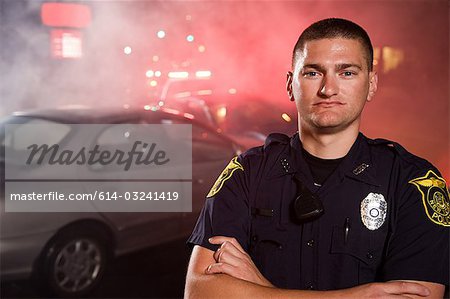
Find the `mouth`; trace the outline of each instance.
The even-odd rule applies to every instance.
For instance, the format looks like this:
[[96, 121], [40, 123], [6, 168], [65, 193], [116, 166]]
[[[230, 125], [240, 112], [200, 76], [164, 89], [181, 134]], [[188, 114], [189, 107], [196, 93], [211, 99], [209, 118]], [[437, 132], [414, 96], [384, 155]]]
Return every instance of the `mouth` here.
[[321, 101], [313, 104], [313, 106], [325, 108], [330, 108], [334, 107], [341, 106], [345, 105], [345, 103], [338, 101]]

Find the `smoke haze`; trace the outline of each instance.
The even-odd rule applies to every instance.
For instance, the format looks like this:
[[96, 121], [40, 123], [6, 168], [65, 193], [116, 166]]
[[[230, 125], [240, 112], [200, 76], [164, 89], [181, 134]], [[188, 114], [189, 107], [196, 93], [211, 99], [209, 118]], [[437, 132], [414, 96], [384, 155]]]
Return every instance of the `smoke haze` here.
[[[374, 101], [368, 105], [363, 122], [363, 131], [370, 137], [382, 137], [398, 141], [415, 154], [425, 157], [440, 168], [446, 178], [450, 180], [449, 157], [449, 15], [448, 1], [218, 1], [80, 1], [92, 8], [92, 23], [82, 31], [83, 55], [82, 59], [52, 59], [50, 52], [50, 28], [41, 24], [40, 8], [43, 1], [4, 0], [0, 2], [1, 24], [1, 79], [0, 92], [1, 100], [0, 115], [7, 115], [14, 111], [68, 105], [80, 105], [110, 107], [126, 105], [141, 106], [156, 100], [163, 82], [152, 89], [145, 74], [148, 69], [160, 70], [165, 74], [172, 70], [212, 70], [212, 81], [216, 88], [236, 88], [238, 101], [240, 94], [250, 94], [272, 102], [274, 106], [293, 110], [292, 105], [285, 94], [285, 76], [290, 67], [291, 51], [300, 32], [314, 21], [328, 17], [344, 17], [359, 23], [368, 31], [374, 45], [378, 50], [379, 90]], [[160, 30], [165, 30], [166, 36], [161, 39], [155, 35]], [[188, 34], [194, 35], [194, 42], [185, 41]], [[124, 55], [125, 46], [131, 47], [131, 54]], [[199, 46], [204, 46], [204, 52], [199, 51]]]

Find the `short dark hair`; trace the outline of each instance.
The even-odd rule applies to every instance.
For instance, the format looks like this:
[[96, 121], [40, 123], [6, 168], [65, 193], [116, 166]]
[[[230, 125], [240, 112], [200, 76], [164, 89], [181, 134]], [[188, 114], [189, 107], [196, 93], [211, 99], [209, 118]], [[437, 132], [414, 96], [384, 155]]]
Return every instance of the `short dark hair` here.
[[369, 71], [372, 71], [373, 65], [373, 47], [370, 39], [366, 31], [359, 25], [349, 20], [338, 18], [327, 18], [314, 23], [304, 30], [297, 41], [293, 51], [292, 62], [292, 67], [294, 70], [296, 57], [298, 51], [302, 50], [306, 42], [314, 40], [325, 39], [339, 38], [354, 39], [360, 41], [366, 53], [366, 59]]

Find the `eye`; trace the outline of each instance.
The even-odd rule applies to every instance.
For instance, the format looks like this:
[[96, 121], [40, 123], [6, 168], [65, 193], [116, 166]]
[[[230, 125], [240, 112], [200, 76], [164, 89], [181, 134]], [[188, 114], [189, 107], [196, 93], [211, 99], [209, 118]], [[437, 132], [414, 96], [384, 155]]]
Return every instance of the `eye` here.
[[306, 77], [315, 77], [319, 75], [318, 72], [314, 71], [307, 71], [309, 72], [304, 72], [303, 76], [304, 75]]
[[341, 73], [342, 76], [347, 77], [351, 77], [357, 74], [351, 71], [345, 71]]

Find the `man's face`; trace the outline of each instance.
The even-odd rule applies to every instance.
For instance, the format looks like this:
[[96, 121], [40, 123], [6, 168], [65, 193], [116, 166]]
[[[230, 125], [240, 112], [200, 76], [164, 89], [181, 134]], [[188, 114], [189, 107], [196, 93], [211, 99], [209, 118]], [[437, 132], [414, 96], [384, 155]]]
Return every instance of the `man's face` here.
[[336, 132], [344, 130], [350, 126], [356, 126], [359, 130], [360, 118], [365, 102], [371, 100], [377, 88], [377, 77], [375, 72], [369, 72], [364, 49], [360, 42], [354, 39], [335, 38], [315, 40], [306, 42], [302, 51], [297, 54], [297, 58], [293, 73], [289, 72], [287, 80], [287, 89], [291, 100], [295, 100], [299, 116], [299, 124], [301, 128], [318, 132]]

